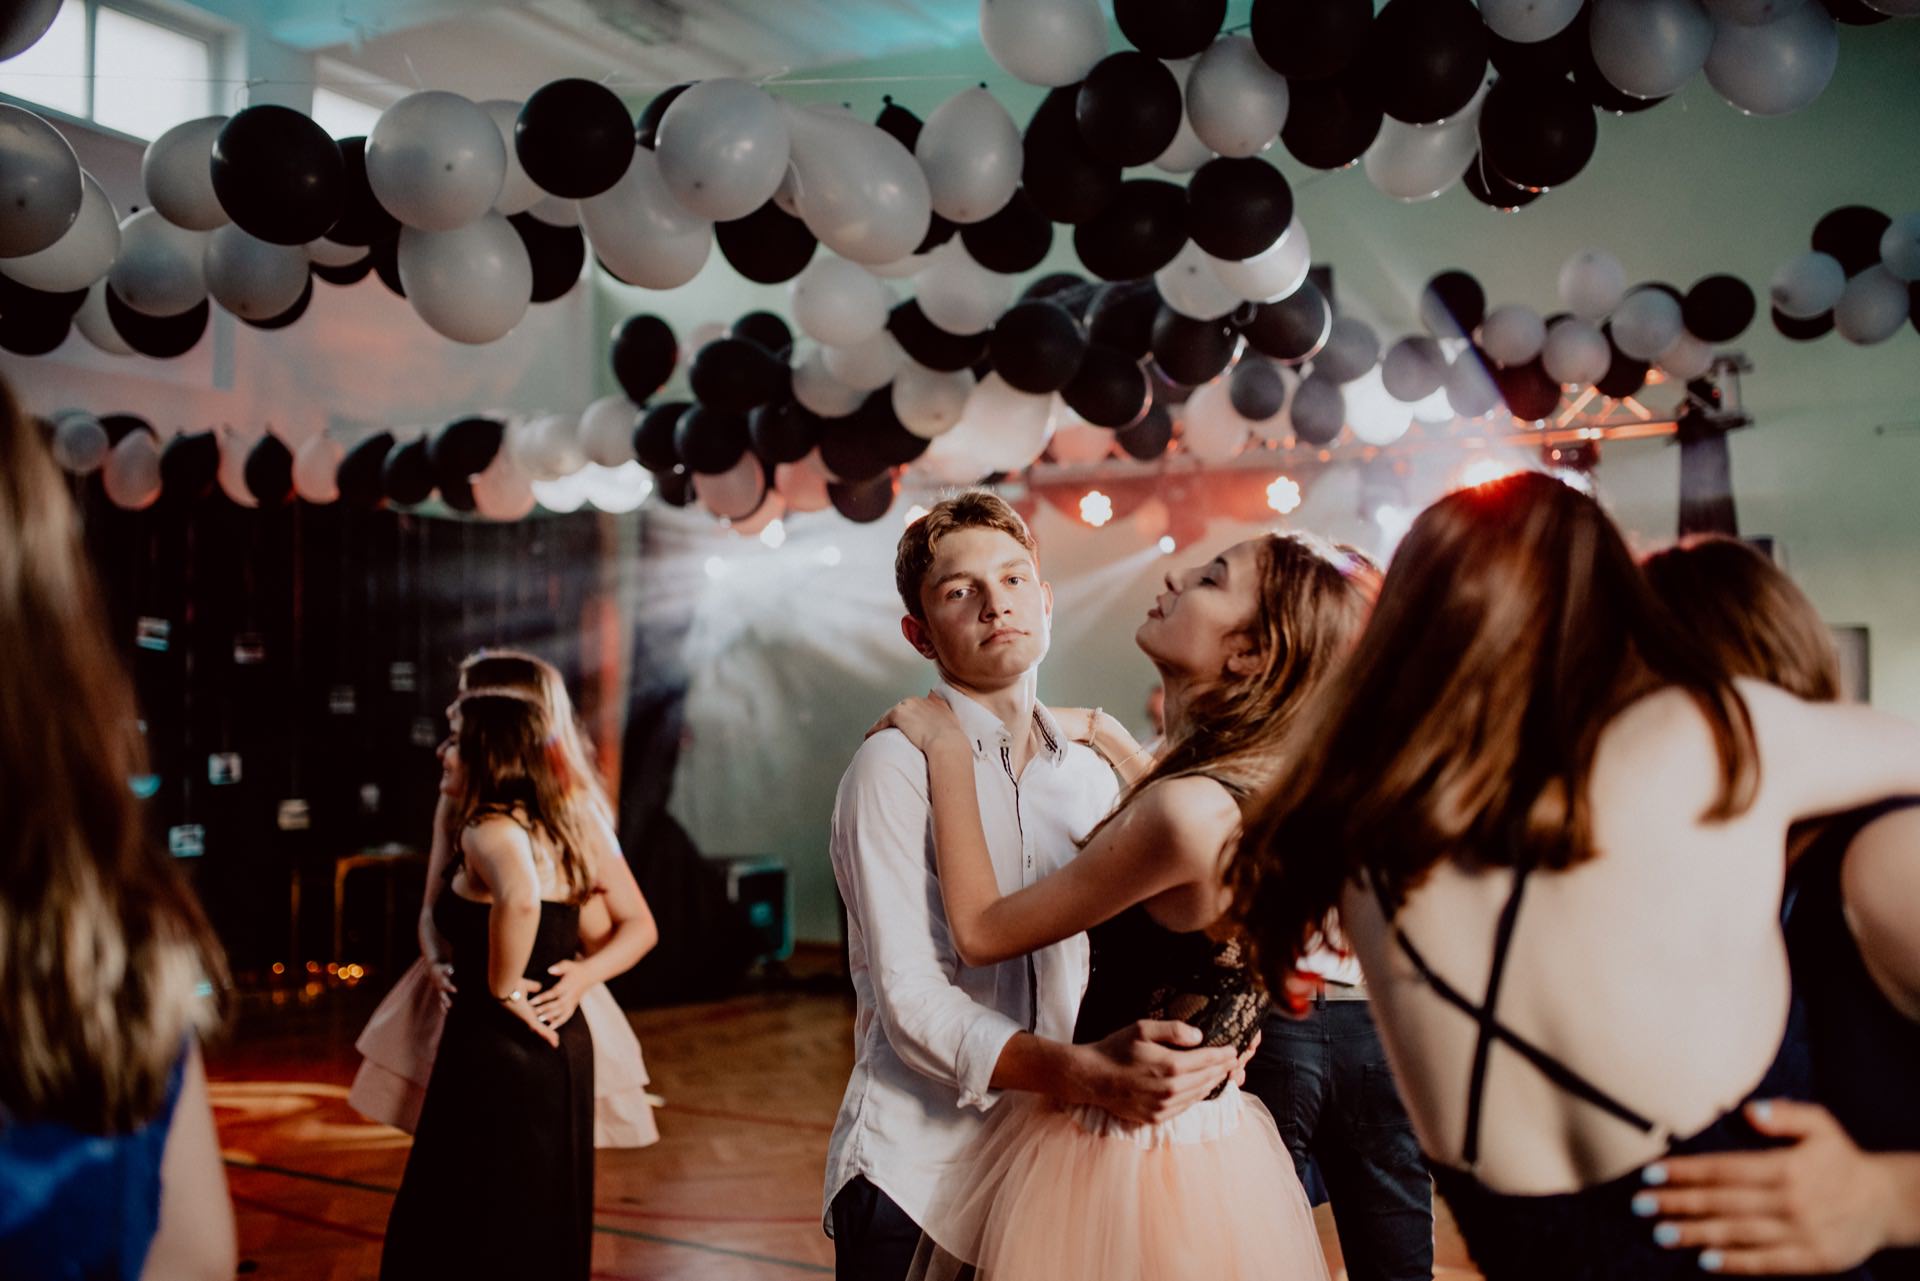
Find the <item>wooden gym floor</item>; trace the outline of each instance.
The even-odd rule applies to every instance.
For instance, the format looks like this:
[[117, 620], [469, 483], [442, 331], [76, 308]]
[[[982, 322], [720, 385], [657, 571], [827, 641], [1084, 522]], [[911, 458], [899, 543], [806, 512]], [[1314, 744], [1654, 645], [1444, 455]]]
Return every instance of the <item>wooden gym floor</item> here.
[[[656, 1281], [780, 1281], [832, 1273], [833, 1252], [819, 1225], [821, 1179], [831, 1126], [851, 1063], [851, 1004], [839, 995], [753, 995], [716, 1003], [633, 1012], [655, 1093], [666, 1101], [658, 1116], [662, 1141], [644, 1150], [602, 1151], [598, 1156], [594, 1277]], [[238, 1220], [243, 1277], [291, 1281], [360, 1281], [377, 1275], [381, 1236], [410, 1141], [403, 1133], [364, 1121], [344, 1101], [358, 1059], [351, 1047], [378, 993], [364, 985], [306, 1002], [255, 1005], [243, 1014], [229, 1042], [208, 1054], [213, 1098]], [[1476, 1276], [1442, 1208], [1437, 1274], [1451, 1280]], [[1316, 1213], [1336, 1281], [1342, 1276], [1330, 1215], [1324, 1205]]]

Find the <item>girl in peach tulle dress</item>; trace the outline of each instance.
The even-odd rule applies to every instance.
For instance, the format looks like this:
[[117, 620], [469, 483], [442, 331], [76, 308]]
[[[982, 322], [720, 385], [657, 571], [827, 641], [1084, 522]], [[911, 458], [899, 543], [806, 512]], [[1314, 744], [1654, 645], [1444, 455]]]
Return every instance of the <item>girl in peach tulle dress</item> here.
[[[598, 880], [593, 896], [581, 907], [580, 932], [584, 957], [552, 966], [556, 978], [532, 999], [537, 1013], [558, 1028], [577, 1012], [589, 1025], [594, 1043], [596, 1147], [646, 1147], [658, 1139], [640, 1046], [626, 1017], [604, 984], [633, 966], [658, 940], [656, 924], [620, 849], [610, 808], [560, 674], [549, 663], [519, 651], [493, 650], [471, 655], [460, 668], [460, 692], [497, 688], [540, 697], [556, 730], [551, 749], [575, 788], [587, 794]], [[412, 1133], [421, 1107], [455, 977], [431, 914], [451, 855], [450, 799], [443, 793], [437, 806], [419, 932], [422, 954], [387, 993], [355, 1044], [363, 1059], [349, 1093], [349, 1104], [366, 1117]]]
[[[1363, 626], [1377, 574], [1362, 558], [1298, 536], [1271, 535], [1236, 545], [1208, 564], [1170, 577], [1135, 639], [1164, 678], [1169, 746], [1152, 762], [1111, 717], [1070, 710], [1055, 715], [1071, 732], [1085, 716], [1086, 736], [1132, 786], [1067, 868], [1003, 897], [988, 857], [973, 785], [972, 744], [945, 703], [934, 697], [902, 702], [880, 724], [904, 732], [928, 757], [938, 877], [956, 950], [966, 964], [997, 963], [1086, 930], [1094, 962], [1075, 1039], [1095, 1040], [1136, 1019], [1177, 1019], [1199, 1028], [1205, 1045], [1249, 1048], [1268, 1004], [1235, 939], [1211, 932], [1231, 898], [1221, 883], [1223, 855], [1240, 827], [1240, 806], [1272, 776], [1295, 710], [1351, 646]], [[1252, 1281], [1324, 1281], [1327, 1271], [1311, 1212], [1275, 1123], [1262, 1104], [1229, 1080], [1207, 1100], [1152, 1124], [1131, 1124], [1091, 1106], [1066, 1106], [1034, 1094], [1010, 1094], [997, 1103], [968, 1155], [944, 1176], [912, 1274], [916, 1278], [954, 1278], [971, 1264], [984, 1281]], [[994, 633], [992, 594], [982, 594], [982, 635]]]

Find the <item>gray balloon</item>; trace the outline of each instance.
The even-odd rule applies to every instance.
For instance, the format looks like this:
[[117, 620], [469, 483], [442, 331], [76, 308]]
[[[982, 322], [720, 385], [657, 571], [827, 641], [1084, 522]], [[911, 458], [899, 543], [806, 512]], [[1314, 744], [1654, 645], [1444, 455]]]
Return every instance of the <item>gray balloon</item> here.
[[1315, 372], [1302, 381], [1293, 398], [1292, 419], [1296, 436], [1303, 443], [1320, 447], [1329, 444], [1341, 433], [1345, 418], [1345, 398], [1340, 385], [1324, 373]]
[[1662, 98], [1680, 90], [1705, 63], [1714, 41], [1715, 24], [1699, 0], [1595, 0], [1590, 23], [1590, 41], [1595, 63], [1607, 81], [1627, 95], [1644, 98]]
[[1427, 336], [1409, 336], [1398, 341], [1387, 352], [1382, 362], [1382, 381], [1387, 391], [1396, 399], [1409, 404], [1425, 399], [1444, 385], [1447, 369], [1444, 353], [1437, 341]]
[[1380, 352], [1378, 336], [1366, 322], [1352, 317], [1340, 317], [1333, 322], [1326, 344], [1314, 359], [1315, 372], [1322, 373], [1342, 384], [1351, 382], [1363, 376], [1378, 363]]
[[1502, 396], [1486, 367], [1472, 348], [1463, 350], [1450, 366], [1445, 388], [1448, 403], [1460, 417], [1475, 418], [1491, 413], [1502, 403]]
[[1286, 403], [1286, 386], [1278, 367], [1269, 359], [1253, 357], [1242, 360], [1233, 370], [1228, 383], [1229, 398], [1233, 407], [1242, 417], [1255, 422], [1264, 421], [1279, 413]]
[[1831, 255], [1817, 251], [1802, 254], [1782, 265], [1769, 284], [1770, 303], [1784, 315], [1797, 319], [1811, 319], [1831, 310], [1837, 303], [1848, 281], [1843, 265]]
[[1849, 341], [1863, 346], [1884, 341], [1893, 335], [1907, 319], [1911, 303], [1907, 285], [1882, 265], [1877, 265], [1849, 279], [1834, 310], [1835, 329]]
[[51, 124], [31, 111], [0, 102], [0, 209], [6, 212], [0, 220], [0, 258], [10, 258], [38, 252], [60, 240], [77, 218], [84, 193], [79, 162], [71, 146]]
[[1839, 26], [1822, 4], [1806, 3], [1774, 21], [1757, 27], [1734, 22], [1720, 22], [1704, 69], [1709, 83], [1729, 104], [1746, 113], [1759, 116], [1782, 115], [1802, 109], [1819, 97], [1833, 77], [1839, 54]]
[[0, 16], [0, 60], [9, 59], [23, 52], [34, 44], [45, 34], [60, 12], [62, 0], [15, 0], [6, 7], [7, 12]]
[[1612, 336], [1620, 351], [1635, 360], [1652, 361], [1667, 349], [1682, 331], [1682, 315], [1680, 305], [1671, 295], [1660, 289], [1642, 288], [1631, 292], [1611, 316]]

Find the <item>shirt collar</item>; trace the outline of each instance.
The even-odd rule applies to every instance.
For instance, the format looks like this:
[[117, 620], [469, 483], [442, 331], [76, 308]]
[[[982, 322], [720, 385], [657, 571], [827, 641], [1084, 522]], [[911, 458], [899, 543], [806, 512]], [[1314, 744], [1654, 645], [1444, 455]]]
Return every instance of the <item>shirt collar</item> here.
[[[937, 685], [937, 692], [947, 701], [973, 745], [976, 757], [982, 757], [1010, 744], [1011, 737], [1004, 723], [992, 712], [973, 698], [959, 691], [943, 680]], [[1063, 764], [1067, 758], [1068, 739], [1049, 710], [1036, 699], [1032, 714], [1037, 729], [1040, 754], [1056, 765]]]

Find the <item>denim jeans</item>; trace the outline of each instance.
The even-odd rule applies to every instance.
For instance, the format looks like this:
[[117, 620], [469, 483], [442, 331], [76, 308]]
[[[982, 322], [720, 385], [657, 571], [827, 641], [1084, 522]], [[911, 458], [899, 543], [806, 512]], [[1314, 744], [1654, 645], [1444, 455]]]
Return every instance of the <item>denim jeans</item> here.
[[1433, 1261], [1432, 1186], [1411, 1123], [1400, 1099], [1366, 1001], [1323, 1001], [1311, 1006], [1302, 1019], [1271, 1015], [1264, 1024], [1261, 1046], [1247, 1069], [1246, 1088], [1262, 1100], [1272, 1113], [1304, 1184], [1310, 1159], [1318, 1166], [1329, 1195], [1350, 1281], [1431, 1281]]

